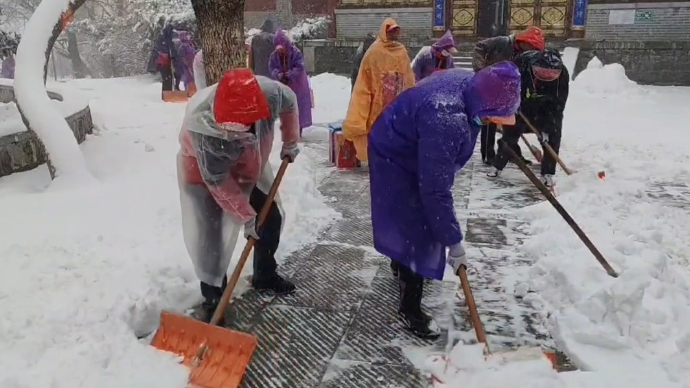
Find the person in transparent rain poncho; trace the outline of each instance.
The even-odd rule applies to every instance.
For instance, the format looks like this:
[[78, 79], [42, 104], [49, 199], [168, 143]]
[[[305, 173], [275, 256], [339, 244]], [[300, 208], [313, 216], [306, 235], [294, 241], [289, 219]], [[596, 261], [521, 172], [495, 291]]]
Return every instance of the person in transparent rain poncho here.
[[275, 254], [279, 244], [284, 218], [278, 195], [273, 204], [262, 228], [257, 232], [256, 217], [266, 200], [274, 175], [268, 159], [273, 143], [275, 122], [279, 118], [283, 145], [280, 156], [293, 162], [299, 152], [297, 141], [299, 137], [298, 109], [295, 95], [290, 88], [268, 78], [255, 75], [249, 69], [232, 69], [224, 74], [219, 83], [199, 91], [189, 102], [180, 134], [181, 149], [178, 155], [178, 175], [180, 191], [184, 240], [201, 285], [204, 301], [195, 318], [208, 322], [218, 304], [227, 281], [227, 273], [240, 230], [244, 227], [244, 238], [253, 237], [258, 240], [254, 248], [252, 285], [255, 289], [284, 295], [295, 291], [294, 284], [278, 275]]

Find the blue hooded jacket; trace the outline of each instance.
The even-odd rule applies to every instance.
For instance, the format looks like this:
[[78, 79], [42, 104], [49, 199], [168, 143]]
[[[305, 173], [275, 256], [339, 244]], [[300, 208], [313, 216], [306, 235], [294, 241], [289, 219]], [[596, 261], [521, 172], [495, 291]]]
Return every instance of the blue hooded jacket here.
[[370, 132], [368, 145], [374, 246], [378, 252], [428, 278], [443, 279], [447, 247], [462, 241], [462, 233], [455, 215], [451, 190], [455, 175], [467, 162], [473, 153], [480, 128], [474, 118], [514, 116], [520, 105], [520, 75], [516, 66], [509, 62], [502, 62], [474, 74], [460, 68], [434, 73], [400, 95], [388, 105], [374, 123]]

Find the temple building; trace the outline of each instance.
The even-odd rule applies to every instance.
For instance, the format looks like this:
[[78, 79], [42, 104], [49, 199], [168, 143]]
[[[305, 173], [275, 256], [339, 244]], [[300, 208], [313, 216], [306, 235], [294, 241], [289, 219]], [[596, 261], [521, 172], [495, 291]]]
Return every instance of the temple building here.
[[420, 39], [437, 37], [450, 29], [456, 37], [470, 40], [506, 34], [524, 29], [530, 26], [540, 26], [548, 36], [566, 38], [583, 38], [587, 8], [587, 0], [341, 0], [335, 10], [338, 38], [360, 38], [364, 32], [375, 31], [383, 18], [389, 16], [394, 17], [404, 29], [404, 33], [410, 37]]

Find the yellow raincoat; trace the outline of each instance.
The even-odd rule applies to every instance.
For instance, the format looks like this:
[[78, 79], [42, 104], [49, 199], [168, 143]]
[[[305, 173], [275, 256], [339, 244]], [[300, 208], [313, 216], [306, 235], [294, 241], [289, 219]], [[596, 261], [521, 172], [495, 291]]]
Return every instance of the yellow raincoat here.
[[386, 30], [388, 26], [397, 25], [396, 21], [388, 17], [381, 26], [377, 40], [371, 46], [363, 57], [358, 75], [351, 98], [347, 114], [342, 126], [343, 136], [354, 143], [357, 159], [364, 162], [368, 161], [367, 153], [368, 137], [371, 126], [387, 104], [405, 90], [414, 86], [415, 79], [407, 51], [402, 43], [395, 41], [388, 41], [386, 37]]

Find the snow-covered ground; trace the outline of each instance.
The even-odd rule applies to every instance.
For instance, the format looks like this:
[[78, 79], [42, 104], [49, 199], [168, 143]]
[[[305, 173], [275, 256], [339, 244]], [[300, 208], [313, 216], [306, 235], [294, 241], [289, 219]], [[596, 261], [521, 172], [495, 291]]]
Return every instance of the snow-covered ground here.
[[[187, 373], [170, 357], [158, 353], [134, 336], [155, 329], [160, 309], [180, 310], [198, 301], [197, 283], [182, 242], [175, 168], [177, 137], [184, 106], [159, 102], [159, 86], [143, 78], [69, 81], [60, 87], [78, 89], [89, 97], [98, 132], [80, 147], [99, 184], [78, 190], [43, 193], [50, 180], [45, 168], [0, 179], [0, 254], [4, 265], [0, 277], [0, 387], [184, 387]], [[545, 359], [508, 363], [483, 362], [479, 347], [459, 344], [451, 355], [448, 388], [501, 388], [518, 385], [527, 388], [690, 387], [690, 294], [688, 261], [687, 206], [673, 207], [647, 194], [661, 183], [671, 197], [690, 202], [690, 188], [672, 186], [687, 183], [689, 152], [684, 110], [690, 102], [690, 88], [642, 87], [627, 80], [620, 65], [586, 70], [572, 83], [563, 137], [562, 157], [577, 173], [569, 178], [558, 172], [559, 199], [621, 275], [618, 279], [610, 279], [548, 202], [522, 209], [517, 216], [530, 221], [532, 237], [518, 249], [535, 263], [529, 270], [516, 272], [516, 289], [534, 291], [526, 297], [551, 315], [551, 330], [559, 345], [585, 371], [556, 374]], [[281, 194], [288, 214], [281, 255], [314, 238], [314, 230], [324, 227], [337, 215], [327, 207], [316, 189], [322, 174], [316, 165], [326, 158], [308, 148], [289, 169]], [[318, 128], [305, 131], [306, 140], [325, 137], [325, 123], [343, 118], [350, 92], [348, 79], [325, 74], [311, 79], [317, 100], [313, 118]], [[598, 171], [606, 171], [606, 180], [597, 179]]]
[[[452, 363], [460, 369], [447, 386], [460, 388], [521, 386], [526, 387], [690, 387], [690, 298], [690, 241], [687, 237], [690, 191], [687, 186], [690, 150], [683, 146], [690, 138], [684, 117], [690, 98], [690, 88], [640, 86], [626, 78], [623, 67], [615, 64], [604, 67], [596, 60], [572, 82], [566, 114], [561, 153], [567, 165], [578, 172], [569, 178], [559, 171], [559, 200], [621, 275], [617, 280], [609, 277], [583, 244], [547, 201], [521, 210], [521, 217], [530, 220], [532, 237], [519, 250], [536, 262], [528, 271], [517, 275], [525, 280], [515, 288], [534, 291], [525, 298], [551, 314], [550, 328], [558, 344], [584, 372], [555, 373], [544, 359], [501, 365], [482, 362], [481, 349], [459, 344], [451, 355]], [[685, 202], [684, 206], [675, 207], [649, 194], [659, 190], [658, 184], [677, 202]], [[597, 178], [598, 171], [606, 172], [604, 181]]]
[[[106, 80], [80, 80], [48, 86], [79, 90], [89, 97], [97, 133], [80, 146], [90, 170], [99, 182], [81, 189], [43, 192], [51, 181], [45, 166], [32, 171], [0, 178], [0, 256], [3, 260], [0, 277], [0, 388], [68, 387], [185, 387], [187, 373], [169, 356], [160, 354], [135, 336], [155, 330], [161, 308], [176, 311], [190, 307], [200, 299], [197, 282], [182, 240], [176, 169], [177, 140], [185, 105], [160, 102], [160, 86], [143, 77]], [[338, 215], [326, 205], [317, 188], [321, 174], [316, 167], [326, 155], [316, 155], [306, 147], [297, 161], [289, 167], [280, 192], [286, 212], [286, 225], [278, 259], [309, 241]], [[314, 118], [325, 122], [343, 116], [342, 102], [329, 95], [339, 80], [344, 86], [340, 98], [349, 98], [349, 81], [326, 75], [312, 80], [319, 104]], [[327, 136], [316, 130], [307, 132], [308, 136]], [[270, 159], [275, 167], [280, 163], [275, 152]], [[275, 150], [280, 149], [278, 135]]]

